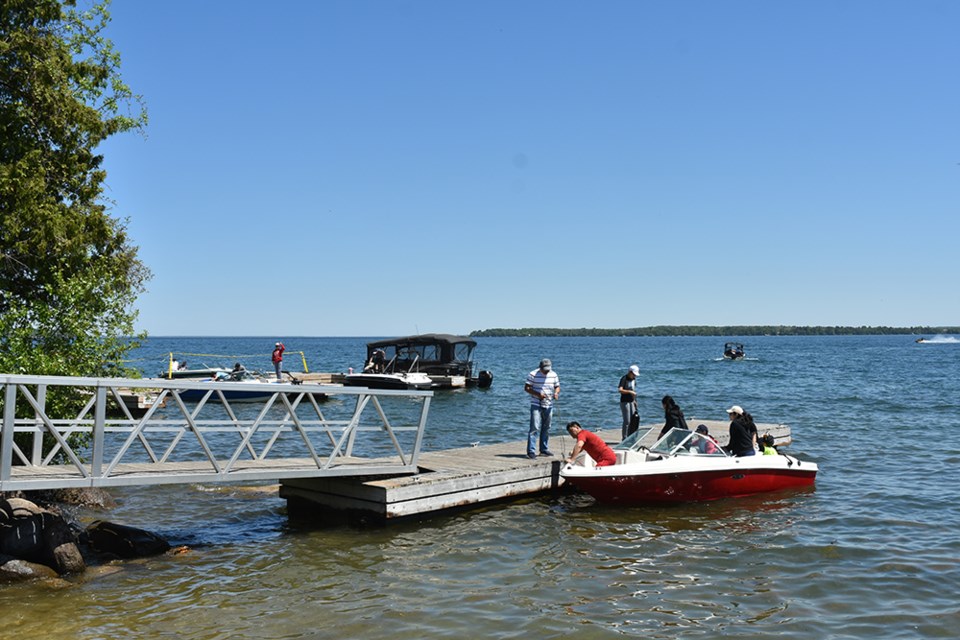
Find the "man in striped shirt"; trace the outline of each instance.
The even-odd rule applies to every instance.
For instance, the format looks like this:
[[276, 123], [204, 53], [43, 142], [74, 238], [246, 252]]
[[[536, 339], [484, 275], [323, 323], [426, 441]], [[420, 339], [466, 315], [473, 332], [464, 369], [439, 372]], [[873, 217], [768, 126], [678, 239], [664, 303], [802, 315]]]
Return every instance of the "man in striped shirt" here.
[[556, 372], [552, 370], [552, 362], [545, 358], [540, 361], [539, 368], [529, 373], [524, 388], [525, 392], [531, 396], [530, 413], [530, 420], [527, 447], [527, 457], [534, 460], [537, 456], [537, 446], [539, 440], [539, 451], [542, 456], [553, 456], [548, 447], [550, 425], [554, 400], [558, 399], [560, 390], [559, 378]]

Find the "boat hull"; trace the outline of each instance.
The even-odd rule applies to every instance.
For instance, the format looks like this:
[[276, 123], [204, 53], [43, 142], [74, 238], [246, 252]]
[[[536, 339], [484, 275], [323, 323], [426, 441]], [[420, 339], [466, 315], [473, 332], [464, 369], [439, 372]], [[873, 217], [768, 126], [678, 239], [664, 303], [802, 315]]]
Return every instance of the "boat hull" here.
[[[276, 392], [274, 391], [252, 391], [220, 389], [226, 400], [231, 402], [256, 401], [268, 398]], [[179, 392], [181, 399], [190, 402], [196, 402], [200, 400], [208, 393], [209, 389], [187, 389]], [[210, 398], [211, 401], [219, 401], [219, 394], [213, 393]]]
[[171, 372], [166, 370], [159, 372], [158, 377], [164, 379], [174, 379], [178, 380], [187, 379], [197, 379], [210, 378], [219, 372], [228, 373], [230, 370], [224, 368], [214, 367], [212, 368], [175, 370]]
[[816, 464], [789, 459], [786, 465], [782, 459], [775, 464], [758, 464], [740, 463], [741, 458], [715, 468], [671, 468], [668, 463], [661, 469], [652, 469], [659, 463], [653, 462], [637, 465], [617, 465], [599, 468], [577, 468], [561, 471], [561, 475], [574, 486], [590, 494], [599, 502], [607, 504], [642, 505], [675, 504], [741, 497], [763, 493], [814, 486], [817, 469]]
[[430, 389], [433, 383], [429, 377], [424, 374], [420, 375], [392, 374], [371, 374], [352, 374], [345, 376], [344, 385], [377, 389], [407, 390], [412, 389]]
[[[209, 398], [209, 402], [220, 402], [220, 395], [215, 391], [220, 391], [228, 402], [252, 402], [261, 401], [271, 397], [278, 391], [276, 387], [279, 382], [265, 380], [258, 382], [245, 381], [239, 382], [226, 381], [213, 383], [205, 380], [204, 388], [184, 389], [179, 391], [180, 398], [187, 402], [198, 402], [212, 390], [214, 391]], [[314, 393], [310, 395], [319, 401], [327, 400], [326, 394]]]

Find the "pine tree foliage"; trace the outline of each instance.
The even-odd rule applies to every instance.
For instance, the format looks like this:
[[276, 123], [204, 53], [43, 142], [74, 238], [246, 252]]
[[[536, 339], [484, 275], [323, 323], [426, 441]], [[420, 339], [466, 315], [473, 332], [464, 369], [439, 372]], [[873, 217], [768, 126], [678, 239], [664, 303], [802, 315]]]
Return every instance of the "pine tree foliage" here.
[[135, 302], [150, 275], [127, 235], [126, 220], [112, 216], [103, 192], [106, 176], [97, 147], [112, 134], [143, 129], [147, 116], [140, 100], [120, 78], [120, 56], [103, 32], [110, 19], [107, 2], [79, 6], [75, 0], [0, 0], [0, 373], [97, 376], [121, 373], [117, 365], [142, 336], [134, 336]]

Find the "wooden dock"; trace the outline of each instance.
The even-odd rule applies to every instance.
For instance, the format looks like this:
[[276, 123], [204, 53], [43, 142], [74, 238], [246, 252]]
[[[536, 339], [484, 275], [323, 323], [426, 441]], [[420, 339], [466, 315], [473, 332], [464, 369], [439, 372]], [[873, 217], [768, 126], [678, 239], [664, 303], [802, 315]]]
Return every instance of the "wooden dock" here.
[[[315, 516], [332, 510], [361, 516], [364, 520], [391, 521], [542, 493], [560, 488], [564, 482], [558, 472], [575, 444], [564, 429], [553, 427], [550, 441], [553, 457], [526, 458], [526, 440], [497, 444], [421, 453], [418, 463], [419, 474], [378, 478], [294, 478], [281, 480], [280, 497], [287, 499], [290, 513], [295, 516]], [[729, 422], [687, 418], [690, 428], [703, 423], [722, 445], [727, 443]], [[757, 424], [759, 433], [773, 435], [779, 447], [791, 443], [790, 427], [778, 424]], [[597, 433], [612, 446], [620, 440], [620, 430], [605, 430]], [[647, 447], [655, 443], [661, 425], [657, 425], [642, 441]]]

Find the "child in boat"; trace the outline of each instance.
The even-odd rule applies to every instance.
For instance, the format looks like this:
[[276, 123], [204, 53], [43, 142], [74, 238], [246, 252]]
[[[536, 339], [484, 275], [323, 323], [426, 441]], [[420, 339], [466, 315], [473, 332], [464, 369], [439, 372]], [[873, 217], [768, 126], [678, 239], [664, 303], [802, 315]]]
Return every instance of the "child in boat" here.
[[763, 455], [778, 455], [778, 452], [774, 445], [774, 440], [773, 436], [769, 434], [765, 434], [761, 439], [762, 451]]
[[696, 429], [697, 437], [696, 435], [692, 443], [701, 454], [714, 454], [718, 452], [719, 448], [717, 444], [709, 434], [707, 426], [701, 423]]

